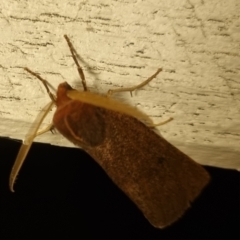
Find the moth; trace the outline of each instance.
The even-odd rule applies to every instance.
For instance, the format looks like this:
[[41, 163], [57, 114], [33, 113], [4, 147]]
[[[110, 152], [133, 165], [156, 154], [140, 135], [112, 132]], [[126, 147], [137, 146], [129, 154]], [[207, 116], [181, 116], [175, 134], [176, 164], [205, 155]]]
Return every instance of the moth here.
[[[102, 95], [90, 92], [88, 90], [83, 71], [78, 62], [76, 51], [68, 37], [64, 35], [81, 79], [84, 91], [78, 91], [74, 89], [66, 82], [59, 84], [56, 97], [50, 91], [46, 80], [34, 72], [25, 67], [25, 70], [39, 79], [44, 85], [51, 99], [40, 119], [38, 126], [42, 122], [46, 114], [52, 107], [54, 103], [57, 108], [53, 118], [53, 126], [66, 138], [74, 144], [84, 149], [104, 170], [116, 185], [135, 203], [152, 225], [158, 228], [163, 228], [173, 223], [182, 216], [193, 200], [198, 196], [209, 181], [210, 178], [205, 169], [154, 131], [151, 119], [145, 114], [137, 109], [110, 97], [113, 94], [117, 92], [129, 91], [131, 92], [147, 84], [158, 75], [161, 69], [158, 69], [156, 73], [139, 85], [134, 87], [110, 90], [107, 95]], [[39, 134], [36, 129], [27, 139], [20, 150], [19, 154], [10, 175], [10, 189], [13, 191], [14, 182], [33, 140]], [[51, 125], [46, 131], [52, 127]]]

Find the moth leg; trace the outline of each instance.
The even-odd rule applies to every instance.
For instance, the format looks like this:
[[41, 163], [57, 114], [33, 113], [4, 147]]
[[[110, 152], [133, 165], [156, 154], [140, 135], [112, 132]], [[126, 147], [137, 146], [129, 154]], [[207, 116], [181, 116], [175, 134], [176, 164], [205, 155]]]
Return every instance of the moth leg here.
[[148, 124], [148, 127], [153, 128], [157, 126], [160, 126], [165, 124], [173, 120], [173, 119], [171, 116], [170, 118], [162, 122], [156, 123], [157, 124], [153, 123]]
[[53, 132], [52, 131], [54, 130], [54, 126], [51, 122], [51, 124], [42, 130], [36, 133], [36, 137], [41, 135], [49, 131]]
[[26, 137], [23, 142], [19, 151], [16, 159], [12, 168], [9, 179], [9, 186], [11, 191], [14, 192], [14, 191], [13, 187], [17, 176], [26, 157], [29, 151], [34, 139], [38, 134], [37, 132], [44, 119], [48, 113], [52, 108], [54, 104], [54, 103], [52, 100], [51, 102], [47, 104], [34, 121], [33, 126], [29, 131]]
[[76, 55], [77, 55], [76, 52], [76, 51], [73, 46], [70, 40], [67, 35], [64, 35], [64, 37], [66, 40], [69, 47], [70, 51], [72, 55], [72, 57], [77, 67], [78, 72], [80, 77], [82, 81], [82, 86], [83, 84], [84, 91], [88, 91], [86, 82], [83, 70], [82, 69], [78, 62]]
[[25, 70], [31, 74], [32, 75], [39, 79], [43, 84], [46, 89], [47, 92], [50, 98], [53, 102], [56, 102], [56, 98], [54, 94], [53, 95], [48, 86], [49, 82], [48, 84], [47, 80], [43, 79], [41, 76], [27, 68], [26, 66], [24, 69]]
[[146, 85], [156, 77], [162, 70], [160, 67], [156, 72], [155, 74], [154, 74], [150, 77], [141, 83], [135, 86], [126, 88], [122, 88], [112, 89], [108, 90], [107, 96], [109, 97], [114, 94], [116, 93], [129, 91], [132, 97], [132, 92], [137, 89], [139, 89]]

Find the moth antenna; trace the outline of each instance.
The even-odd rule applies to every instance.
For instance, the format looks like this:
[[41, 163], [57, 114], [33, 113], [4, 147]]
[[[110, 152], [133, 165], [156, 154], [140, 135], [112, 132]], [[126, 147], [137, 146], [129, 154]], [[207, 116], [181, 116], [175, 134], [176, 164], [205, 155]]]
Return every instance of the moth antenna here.
[[81, 78], [84, 91], [88, 91], [86, 82], [84, 73], [81, 67], [78, 62], [76, 55], [76, 51], [73, 46], [70, 40], [67, 35], [64, 35], [64, 37], [66, 40], [69, 47], [70, 51], [72, 55], [72, 57], [77, 67], [78, 72], [80, 77]]
[[25, 70], [31, 74], [32, 75], [39, 79], [43, 84], [46, 89], [47, 92], [50, 98], [53, 102], [56, 102], [56, 98], [54, 94], [53, 95], [48, 86], [48, 82], [44, 79], [38, 74], [32, 71], [26, 67], [23, 69]]

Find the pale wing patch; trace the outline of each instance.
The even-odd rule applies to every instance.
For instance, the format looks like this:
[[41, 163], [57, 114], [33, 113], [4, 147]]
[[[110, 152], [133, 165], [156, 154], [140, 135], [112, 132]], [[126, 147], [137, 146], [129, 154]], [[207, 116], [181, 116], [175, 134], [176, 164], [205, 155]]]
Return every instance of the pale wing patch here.
[[115, 99], [106, 97], [106, 96], [95, 93], [90, 92], [73, 90], [69, 90], [68, 92], [67, 90], [67, 96], [72, 99], [74, 100], [78, 100], [82, 102], [90, 104], [107, 109], [123, 113], [130, 116], [134, 117], [148, 124], [153, 124], [152, 120], [147, 115], [140, 111], [136, 108], [129, 105], [116, 100]]

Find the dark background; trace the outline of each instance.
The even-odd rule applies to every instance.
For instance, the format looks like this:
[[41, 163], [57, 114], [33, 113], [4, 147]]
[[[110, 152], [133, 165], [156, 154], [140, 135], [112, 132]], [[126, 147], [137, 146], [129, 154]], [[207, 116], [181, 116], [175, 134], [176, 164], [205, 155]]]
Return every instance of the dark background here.
[[51, 146], [51, 145], [34, 143], [21, 170], [15, 185], [15, 193], [10, 192], [8, 186], [9, 174], [21, 143], [17, 141], [1, 138], [0, 143], [1, 148], [0, 173], [1, 178], [0, 195], [0, 239], [40, 239], [44, 238], [79, 239], [159, 239], [163, 240], [168, 239], [239, 239], [240, 221], [240, 172], [211, 167], [206, 167], [212, 178], [210, 183], [199, 198], [194, 202], [192, 206], [180, 220], [171, 226], [163, 230], [153, 228], [136, 207], [112, 182], [101, 168], [83, 150]]

